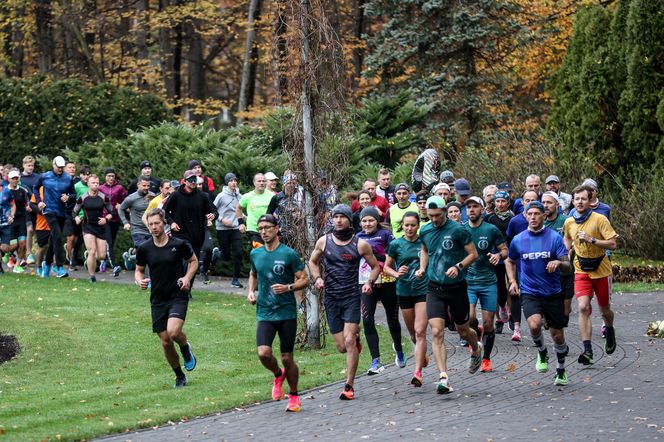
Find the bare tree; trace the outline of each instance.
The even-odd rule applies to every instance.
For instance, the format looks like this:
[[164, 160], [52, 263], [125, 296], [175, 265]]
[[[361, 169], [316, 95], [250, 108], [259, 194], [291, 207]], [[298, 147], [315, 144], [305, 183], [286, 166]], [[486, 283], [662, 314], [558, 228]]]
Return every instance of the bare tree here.
[[258, 47], [256, 43], [256, 34], [257, 22], [259, 21], [262, 7], [262, 0], [250, 0], [248, 14], [247, 31], [243, 66], [241, 80], [240, 92], [238, 102], [238, 112], [244, 112], [253, 104], [255, 89], [257, 65], [259, 56]]

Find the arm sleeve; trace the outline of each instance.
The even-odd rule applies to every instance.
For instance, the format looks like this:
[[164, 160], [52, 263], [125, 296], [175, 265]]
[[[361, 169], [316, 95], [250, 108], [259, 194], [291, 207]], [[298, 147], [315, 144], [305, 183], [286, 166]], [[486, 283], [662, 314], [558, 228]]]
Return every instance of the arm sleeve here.
[[83, 206], [83, 195], [76, 200], [76, 202], [72, 212], [77, 215]]
[[41, 196], [40, 189], [42, 186], [42, 179], [43, 175], [40, 175], [33, 187], [33, 194], [35, 197], [35, 201], [37, 204], [42, 201], [41, 200]]
[[278, 206], [279, 199], [278, 194], [277, 194], [272, 197], [268, 206], [267, 211], [266, 213], [269, 214], [273, 215], [276, 210]]
[[126, 198], [121, 204], [119, 211], [118, 209], [118, 214], [122, 223], [124, 224], [128, 224], [129, 223], [126, 217], [126, 213], [125, 211], [129, 208], [132, 201], [130, 198]]
[[181, 256], [184, 260], [189, 260], [194, 253], [194, 252], [191, 246], [188, 241], [182, 241], [182, 242], [179, 247], [179, 252]]
[[110, 214], [112, 213], [113, 209], [112, 205], [111, 205], [109, 197], [104, 195], [104, 204], [106, 211]]
[[615, 237], [618, 236], [616, 231], [614, 230], [609, 221], [608, 218], [604, 217], [600, 222], [598, 227], [599, 227], [600, 232], [602, 235], [603, 239], [607, 240]]

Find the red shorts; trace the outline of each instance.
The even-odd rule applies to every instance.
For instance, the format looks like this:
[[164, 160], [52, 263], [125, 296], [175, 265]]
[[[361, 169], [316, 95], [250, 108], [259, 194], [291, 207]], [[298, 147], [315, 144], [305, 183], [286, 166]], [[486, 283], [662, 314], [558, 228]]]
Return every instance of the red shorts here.
[[594, 292], [597, 298], [597, 302], [600, 307], [605, 307], [610, 305], [611, 285], [611, 277], [609, 276], [597, 279], [591, 279], [587, 273], [576, 273], [574, 279], [574, 289], [576, 298], [579, 298], [583, 296], [587, 296], [592, 297]]

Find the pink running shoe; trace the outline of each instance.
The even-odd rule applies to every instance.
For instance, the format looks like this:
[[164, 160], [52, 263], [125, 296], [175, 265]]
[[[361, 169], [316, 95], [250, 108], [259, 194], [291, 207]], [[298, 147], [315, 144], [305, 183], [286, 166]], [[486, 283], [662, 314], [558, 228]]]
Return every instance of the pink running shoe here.
[[301, 410], [301, 401], [299, 397], [299, 395], [290, 395], [289, 393], [288, 398], [288, 402], [286, 410], [288, 412], [300, 412]]
[[274, 377], [273, 383], [272, 394], [272, 400], [282, 400], [285, 395], [283, 391], [282, 385], [285, 379], [285, 373], [283, 369], [281, 369], [281, 375], [277, 377]]

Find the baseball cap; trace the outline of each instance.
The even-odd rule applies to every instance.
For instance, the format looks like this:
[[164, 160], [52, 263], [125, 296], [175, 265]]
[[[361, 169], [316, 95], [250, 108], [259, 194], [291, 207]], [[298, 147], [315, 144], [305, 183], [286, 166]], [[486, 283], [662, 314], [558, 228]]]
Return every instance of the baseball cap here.
[[536, 200], [531, 202], [526, 206], [525, 211], [526, 212], [532, 208], [536, 208], [540, 210], [541, 212], [545, 212], [545, 209], [542, 203], [541, 202]]
[[189, 169], [193, 169], [194, 167], [199, 166], [201, 165], [199, 161], [195, 160], [190, 160], [188, 163], [188, 167]]
[[426, 202], [426, 208], [429, 209], [445, 209], [446, 205], [445, 201], [442, 197], [435, 195], [430, 197], [429, 197]]
[[55, 165], [57, 167], [65, 167], [66, 163], [65, 159], [61, 156], [56, 156], [53, 160], [53, 165]]
[[445, 189], [449, 192], [451, 191], [450, 186], [446, 183], [439, 183], [433, 187], [432, 192], [434, 194], [435, 194], [441, 189]]
[[277, 226], [278, 222], [275, 216], [271, 214], [264, 214], [258, 219], [257, 224], [259, 224], [262, 222], [267, 222], [271, 224]]
[[467, 179], [462, 178], [458, 179], [454, 182], [454, 184], [455, 190], [458, 195], [463, 196], [469, 196], [471, 193], [471, 189], [470, 184]]
[[142, 160], [140, 164], [140, 168], [142, 169], [146, 167], [148, 167], [152, 168], [150, 161], [146, 160]]
[[188, 180], [189, 178], [194, 177], [196, 176], [194, 172], [191, 170], [186, 170], [183, 176], [184, 180]]
[[560, 180], [558, 176], [554, 175], [551, 175], [547, 177], [545, 181], [545, 184], [552, 183], [550, 182], [560, 183]]
[[449, 170], [446, 170], [440, 173], [440, 180], [441, 182], [445, 182], [449, 184], [453, 182], [455, 178], [453, 172]]
[[17, 177], [21, 178], [20, 177], [20, 172], [17, 170], [13, 170], [9, 172], [8, 177], [9, 179]]
[[510, 192], [514, 190], [513, 189], [510, 183], [506, 181], [504, 181], [497, 184], [497, 186], [498, 190]]
[[410, 190], [409, 186], [405, 183], [400, 183], [395, 186], [395, 192], [399, 190], [405, 190], [409, 192]]
[[418, 203], [422, 201], [426, 202], [429, 197], [429, 195], [427, 192], [423, 192], [416, 195], [416, 202], [418, 202]]
[[278, 177], [272, 172], [267, 172], [265, 175], [266, 180], [278, 180]]
[[583, 181], [582, 185], [591, 187], [592, 188], [595, 190], [598, 190], [598, 185], [596, 181], [590, 178], [588, 178]]
[[471, 201], [476, 203], [481, 206], [480, 207], [484, 208], [485, 205], [483, 199], [477, 196], [472, 196], [466, 201], [466, 205]]
[[180, 183], [178, 180], [171, 180], [170, 183], [172, 188], [176, 189], [180, 187], [181, 184]]
[[198, 184], [202, 184], [204, 181], [202, 177], [198, 176], [197, 175], [197, 179], [196, 183]]

